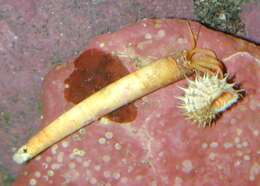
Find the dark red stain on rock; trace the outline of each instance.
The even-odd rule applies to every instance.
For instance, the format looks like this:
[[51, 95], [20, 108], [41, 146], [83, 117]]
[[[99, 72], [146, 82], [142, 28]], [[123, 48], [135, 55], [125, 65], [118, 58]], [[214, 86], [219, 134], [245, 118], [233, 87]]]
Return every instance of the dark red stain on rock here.
[[[87, 97], [98, 91], [107, 85], [121, 78], [129, 73], [127, 69], [122, 65], [119, 59], [104, 52], [96, 49], [89, 49], [80, 55], [74, 62], [75, 69], [71, 75], [65, 80], [66, 87], [64, 91], [64, 95], [66, 100], [75, 104], [79, 103]], [[124, 106], [105, 116], [113, 121], [121, 123], [130, 122], [136, 118], [137, 114], [137, 109], [133, 103]]]

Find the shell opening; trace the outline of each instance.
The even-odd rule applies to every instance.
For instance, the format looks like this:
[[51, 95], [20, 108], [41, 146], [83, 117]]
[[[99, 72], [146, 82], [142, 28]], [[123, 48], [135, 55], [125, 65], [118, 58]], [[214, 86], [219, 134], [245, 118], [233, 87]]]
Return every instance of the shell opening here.
[[13, 159], [16, 163], [21, 164], [22, 164], [29, 160], [30, 158], [31, 160], [31, 157], [29, 153], [28, 154], [28, 150], [26, 146], [21, 146], [23, 147], [19, 148], [17, 152], [13, 155]]

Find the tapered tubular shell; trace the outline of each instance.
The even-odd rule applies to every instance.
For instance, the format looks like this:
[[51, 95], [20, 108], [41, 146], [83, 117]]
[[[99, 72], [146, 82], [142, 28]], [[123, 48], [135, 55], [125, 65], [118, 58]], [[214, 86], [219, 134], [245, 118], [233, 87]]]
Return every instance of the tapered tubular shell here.
[[102, 116], [118, 108], [143, 96], [169, 84], [179, 80], [184, 77], [183, 71], [180, 71], [178, 66], [173, 58], [169, 57], [161, 59], [142, 68], [116, 81], [90, 96], [60, 116], [30, 139], [26, 144], [19, 149], [13, 157], [14, 161], [18, 163], [23, 163], [32, 158], [50, 146], [72, 133]]

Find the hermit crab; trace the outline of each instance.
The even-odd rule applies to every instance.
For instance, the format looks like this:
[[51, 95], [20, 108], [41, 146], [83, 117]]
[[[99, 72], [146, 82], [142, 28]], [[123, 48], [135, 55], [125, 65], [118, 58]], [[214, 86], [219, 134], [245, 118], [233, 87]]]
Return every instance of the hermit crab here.
[[[113, 111], [126, 104], [131, 102], [152, 92], [182, 79], [190, 77], [196, 73], [196, 76], [203, 76], [203, 78], [196, 78], [195, 82], [202, 82], [202, 85], [197, 83], [190, 83], [191, 87], [196, 85], [197, 89], [185, 89], [186, 96], [182, 99], [183, 103], [182, 107], [188, 116], [200, 125], [205, 126], [214, 119], [213, 113], [209, 112], [207, 109], [205, 113], [200, 113], [204, 110], [203, 103], [201, 107], [197, 106], [191, 98], [193, 94], [198, 96], [204, 96], [203, 92], [199, 92], [201, 87], [206, 83], [205, 86], [212, 86], [209, 80], [212, 76], [213, 80], [221, 81], [216, 85], [224, 89], [212, 97], [211, 94], [214, 94], [215, 89], [212, 87], [208, 93], [206, 88], [200, 90], [205, 92], [205, 96], [210, 96], [211, 99], [206, 99], [209, 103], [214, 105], [208, 109], [214, 108], [218, 108], [221, 112], [222, 108], [217, 106], [222, 104], [222, 99], [225, 98], [225, 104], [230, 105], [237, 100], [236, 91], [230, 90], [233, 85], [224, 85], [226, 81], [224, 77], [224, 66], [217, 58], [213, 51], [196, 47], [196, 40], [190, 28], [190, 24], [187, 24], [190, 30], [191, 36], [193, 39], [193, 48], [190, 50], [185, 50], [172, 55], [166, 56], [133, 72], [103, 88], [74, 106], [36, 134], [24, 145], [20, 147], [13, 157], [14, 161], [21, 164], [32, 158], [44, 150], [65, 137], [96, 120], [104, 115]], [[202, 117], [206, 113], [210, 113], [210, 117]], [[189, 107], [190, 103], [195, 105], [193, 106]], [[206, 74], [206, 79], [202, 74]], [[199, 114], [199, 118], [195, 117]]]

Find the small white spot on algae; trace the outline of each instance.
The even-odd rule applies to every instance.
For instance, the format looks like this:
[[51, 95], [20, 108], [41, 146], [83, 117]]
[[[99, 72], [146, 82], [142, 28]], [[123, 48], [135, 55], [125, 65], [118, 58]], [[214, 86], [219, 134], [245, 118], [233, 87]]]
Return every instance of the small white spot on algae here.
[[211, 148], [217, 148], [218, 147], [218, 143], [216, 142], [212, 142], [210, 145]]
[[108, 139], [112, 139], [113, 137], [113, 133], [109, 131], [105, 133], [105, 137]]
[[113, 172], [112, 177], [117, 180], [119, 179], [121, 175], [120, 174], [119, 172]]
[[95, 184], [97, 183], [97, 179], [93, 177], [90, 179], [90, 183], [94, 185]]
[[122, 147], [121, 144], [117, 143], [114, 145], [114, 148], [117, 150], [121, 150]]
[[63, 165], [58, 163], [54, 163], [51, 165], [51, 169], [56, 170], [57, 170]]
[[151, 186], [157, 186], [157, 181], [155, 180], [153, 180], [150, 185]]
[[242, 144], [236, 144], [236, 148], [241, 149], [242, 148]]
[[155, 23], [154, 26], [156, 28], [160, 28], [161, 27], [161, 23], [159, 22], [157, 23]]
[[86, 176], [89, 177], [93, 174], [92, 173], [88, 168], [86, 171]]
[[45, 170], [46, 169], [48, 168], [48, 164], [44, 162], [43, 161], [42, 166]]
[[225, 149], [228, 149], [233, 147], [233, 144], [229, 142], [225, 142], [227, 143], [223, 143], [225, 144], [223, 145]]
[[54, 175], [54, 171], [52, 170], [48, 170], [47, 173], [48, 176], [52, 177]]
[[152, 35], [149, 33], [145, 33], [145, 37], [144, 35], [145, 39], [148, 39], [146, 40], [151, 39], [152, 39]]
[[82, 158], [80, 157], [75, 157], [75, 161], [81, 164], [82, 162]]
[[134, 168], [132, 168], [134, 167], [130, 165], [128, 168], [127, 172], [129, 173], [133, 171]]
[[158, 31], [158, 35], [161, 39], [162, 38], [165, 36], [165, 30], [160, 30]]
[[249, 107], [252, 111], [256, 111], [258, 106], [258, 104], [257, 100], [253, 99], [251, 99], [249, 103]]
[[111, 160], [111, 157], [108, 155], [104, 155], [102, 158], [103, 161], [107, 163]]
[[106, 143], [106, 139], [102, 137], [98, 139], [98, 143], [101, 144], [105, 144]]
[[244, 155], [243, 158], [245, 161], [249, 161], [251, 159], [249, 155]]
[[109, 171], [104, 171], [103, 175], [106, 179], [107, 178], [111, 177], [111, 172]]
[[190, 173], [193, 169], [193, 166], [191, 160], [184, 160], [182, 163], [182, 171], [186, 173]]
[[39, 171], [36, 171], [34, 174], [34, 175], [36, 178], [40, 178], [41, 174]]
[[143, 177], [142, 175], [139, 175], [135, 177], [135, 180], [140, 181], [144, 178]]
[[28, 172], [26, 171], [24, 171], [23, 174], [24, 176], [28, 176]]
[[219, 170], [223, 170], [225, 168], [221, 165], [217, 165], [217, 167]]
[[63, 161], [64, 156], [64, 152], [59, 152], [57, 157], [57, 161], [60, 163], [64, 162]]
[[43, 177], [47, 182], [49, 179], [50, 178], [46, 175], [44, 175]]
[[46, 157], [46, 162], [49, 163], [52, 161], [52, 158], [49, 156]]
[[239, 107], [239, 110], [243, 112], [248, 110], [248, 108], [246, 106], [242, 105]]
[[164, 152], [160, 152], [158, 155], [159, 157], [163, 157], [164, 156]]
[[86, 129], [85, 128], [81, 128], [79, 131], [80, 134], [83, 135], [86, 133]]
[[234, 166], [235, 167], [236, 167], [240, 166], [241, 162], [242, 161], [239, 160], [235, 161]]
[[178, 38], [177, 41], [177, 43], [182, 44], [186, 44], [187, 42], [188, 41], [184, 38]]
[[106, 117], [103, 117], [99, 119], [99, 122], [104, 125], [108, 125], [111, 124], [111, 120], [110, 119]]
[[234, 141], [236, 144], [240, 143], [240, 138], [239, 137], [235, 137]]
[[39, 155], [34, 159], [37, 161], [39, 161], [41, 159], [41, 155]]
[[256, 177], [260, 174], [260, 166], [256, 161], [251, 167], [249, 173], [249, 179], [250, 181], [254, 181]]
[[104, 44], [103, 42], [99, 44], [99, 47], [102, 48], [105, 46], [105, 42]]
[[176, 175], [174, 182], [174, 186], [181, 186], [183, 182], [183, 179], [181, 177], [177, 176]]
[[84, 150], [76, 148], [74, 148], [72, 154], [74, 156], [78, 156], [83, 157], [84, 156], [86, 152]]
[[100, 171], [101, 170], [101, 166], [99, 165], [95, 165], [94, 168], [95, 171]]
[[69, 146], [69, 142], [67, 141], [63, 141], [61, 145], [62, 145], [63, 148], [67, 148]]
[[81, 139], [79, 135], [77, 134], [73, 134], [72, 137], [73, 141], [80, 141]]
[[52, 185], [53, 184], [53, 180], [49, 180], [48, 183]]
[[237, 135], [240, 136], [242, 133], [242, 129], [238, 128], [236, 130]]
[[230, 124], [233, 125], [237, 123], [237, 120], [234, 118], [233, 117], [230, 121]]
[[29, 180], [29, 185], [31, 186], [35, 186], [37, 183], [36, 179], [33, 178]]
[[255, 180], [255, 176], [254, 175], [250, 175], [249, 178], [250, 181], [254, 181]]
[[237, 152], [236, 150], [236, 155], [240, 157], [243, 155], [243, 152], [239, 150]]
[[124, 158], [121, 160], [123, 164], [127, 164], [127, 160], [128, 159]]
[[120, 183], [121, 182], [125, 184], [127, 183], [128, 179], [127, 177], [123, 177], [120, 179]]
[[71, 169], [75, 169], [76, 165], [74, 162], [70, 162], [69, 165], [70, 170]]
[[91, 161], [89, 160], [83, 162], [83, 167], [89, 167], [91, 163]]
[[73, 169], [74, 170], [69, 169], [71, 170], [64, 170], [65, 173], [63, 173], [62, 177], [64, 177], [65, 181], [66, 182], [62, 185], [70, 185], [72, 184], [67, 184], [72, 182], [76, 180], [77, 180], [80, 175], [81, 174], [77, 171]]
[[259, 132], [256, 128], [254, 131], [253, 129], [253, 135], [257, 137], [258, 135], [259, 137]]
[[217, 155], [213, 152], [212, 151], [209, 155], [209, 159], [213, 161], [214, 159], [215, 161], [216, 156]]
[[205, 149], [209, 146], [208, 145], [206, 142], [203, 142], [201, 145], [202, 148]]

